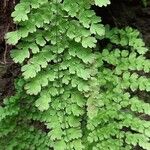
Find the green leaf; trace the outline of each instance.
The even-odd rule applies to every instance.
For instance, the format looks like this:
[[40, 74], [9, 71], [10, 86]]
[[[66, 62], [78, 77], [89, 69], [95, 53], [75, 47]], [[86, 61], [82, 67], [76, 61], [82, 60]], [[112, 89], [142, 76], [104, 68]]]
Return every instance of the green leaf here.
[[86, 48], [91, 47], [89, 48], [94, 48], [96, 45], [97, 40], [93, 37], [86, 37], [82, 38], [82, 46]]
[[11, 57], [12, 57], [15, 63], [20, 63], [21, 64], [25, 59], [30, 57], [30, 54], [28, 48], [24, 48], [20, 50], [16, 50], [18, 49], [12, 51], [11, 53]]
[[77, 70], [77, 75], [85, 80], [88, 80], [90, 77], [90, 71], [85, 69], [80, 68], [80, 69]]
[[49, 104], [51, 101], [51, 97], [49, 93], [43, 92], [42, 94], [41, 92], [40, 98], [37, 99], [35, 103], [35, 106], [38, 107], [39, 110], [42, 111], [47, 110], [49, 108]]
[[11, 16], [13, 17], [15, 22], [19, 22], [23, 21], [28, 20], [28, 16], [27, 15], [30, 11], [30, 3], [26, 3], [28, 2], [24, 3], [20, 3], [16, 5], [15, 10], [12, 14]]
[[36, 38], [36, 43], [41, 46], [44, 46], [46, 43], [45, 39], [42, 37], [40, 36]]
[[29, 65], [24, 65], [21, 69], [21, 70], [23, 73], [24, 78], [27, 79], [35, 77], [38, 71], [39, 72], [41, 70], [40, 66], [37, 64], [27, 64]]
[[69, 84], [70, 80], [70, 76], [64, 76], [62, 79], [62, 83], [65, 83], [66, 85]]
[[32, 43], [30, 46], [30, 48], [33, 54], [35, 54], [39, 52], [40, 51], [39, 48], [36, 43]]
[[81, 93], [77, 92], [75, 92], [71, 94], [71, 98], [72, 102], [76, 103], [78, 106], [83, 107], [84, 106], [86, 101], [84, 97]]
[[84, 91], [87, 92], [89, 91], [89, 87], [86, 82], [84, 82], [80, 80], [82, 82], [77, 83], [78, 85], [78, 90], [82, 92]]
[[126, 50], [123, 50], [121, 53], [122, 57], [127, 57], [129, 54], [130, 53]]
[[56, 141], [54, 144], [54, 149], [57, 150], [66, 150], [67, 145], [66, 144], [63, 140], [59, 141]]
[[13, 31], [15, 32], [10, 32], [6, 34], [5, 39], [6, 39], [8, 44], [12, 45], [16, 45], [20, 39], [20, 37], [17, 31]]
[[60, 140], [62, 138], [63, 132], [61, 128], [55, 127], [56, 128], [52, 129], [53, 130], [49, 132], [48, 135], [49, 137], [50, 135], [51, 140], [57, 140], [55, 139]]
[[41, 90], [41, 86], [42, 85], [38, 84], [38, 82], [30, 82], [25, 85], [25, 90], [27, 90], [27, 93], [31, 95], [37, 95]]
[[107, 6], [109, 3], [110, 5], [110, 0], [95, 0], [95, 5], [100, 6], [98, 7]]
[[81, 140], [79, 138], [78, 140], [74, 140], [72, 143], [73, 146], [75, 150], [83, 150], [85, 148], [84, 145], [83, 145]]
[[74, 139], [78, 139], [82, 137], [82, 134], [80, 133], [82, 133], [80, 129], [76, 128], [70, 128], [66, 130], [67, 136], [70, 141]]
[[71, 107], [72, 112], [74, 116], [79, 116], [83, 114], [83, 109], [82, 111], [81, 107], [77, 106], [79, 105], [73, 104], [69, 107]]
[[92, 99], [88, 99], [87, 106], [87, 114], [90, 119], [92, 119], [97, 116], [98, 112], [98, 107], [95, 106], [92, 101], [94, 101]]
[[100, 36], [104, 36], [105, 34], [105, 29], [104, 25], [100, 24], [92, 24], [90, 30], [92, 34], [98, 34]]
[[70, 127], [78, 127], [80, 124], [80, 119], [78, 117], [71, 115], [72, 116], [68, 116], [67, 121]]

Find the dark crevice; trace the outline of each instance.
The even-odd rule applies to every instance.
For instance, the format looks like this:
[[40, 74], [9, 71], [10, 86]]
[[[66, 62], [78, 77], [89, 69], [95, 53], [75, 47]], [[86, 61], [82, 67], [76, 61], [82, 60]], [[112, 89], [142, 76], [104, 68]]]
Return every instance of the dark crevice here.
[[0, 101], [1, 101], [0, 103], [2, 103], [2, 100], [6, 97], [12, 95], [14, 91], [14, 78], [18, 75], [20, 71], [20, 67], [17, 66], [19, 65], [14, 64], [10, 57], [10, 52], [13, 47], [10, 45], [6, 44], [5, 39], [5, 35], [7, 32], [14, 31], [16, 27], [16, 26], [13, 22], [12, 18], [11, 17], [11, 13], [13, 12], [14, 8], [18, 1], [19, 0], [1, 0], [0, 3], [0, 40]]

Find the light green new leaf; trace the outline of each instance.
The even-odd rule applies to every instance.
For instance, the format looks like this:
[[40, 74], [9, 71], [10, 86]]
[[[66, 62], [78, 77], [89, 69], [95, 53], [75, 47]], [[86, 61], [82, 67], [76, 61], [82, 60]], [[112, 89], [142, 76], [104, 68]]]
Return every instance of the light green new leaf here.
[[100, 36], [104, 36], [105, 34], [105, 29], [104, 25], [100, 24], [92, 24], [90, 30], [92, 34], [98, 34]]
[[67, 121], [70, 127], [78, 127], [80, 124], [80, 119], [78, 117], [71, 115], [70, 115], [67, 117]]
[[98, 112], [98, 107], [95, 106], [92, 101], [94, 101], [92, 99], [88, 99], [87, 104], [87, 114], [90, 119], [92, 119], [97, 116]]
[[59, 141], [56, 141], [54, 144], [54, 149], [57, 150], [66, 150], [67, 145], [66, 144], [63, 140]]
[[20, 39], [20, 37], [17, 31], [13, 31], [15, 32], [10, 32], [6, 34], [5, 38], [8, 44], [12, 45], [16, 45]]
[[76, 104], [73, 104], [69, 107], [71, 107], [72, 112], [74, 116], [79, 116], [83, 114], [83, 109]]
[[88, 80], [90, 77], [90, 71], [86, 69], [81, 68], [77, 70], [77, 75], [85, 80]]
[[80, 128], [69, 128], [68, 130], [67, 128], [66, 134], [67, 132], [67, 136], [69, 140], [78, 139], [82, 137], [82, 133], [81, 135], [82, 131], [81, 132]]
[[25, 90], [26, 90], [28, 94], [33, 95], [37, 95], [41, 90], [41, 85], [35, 82], [30, 82], [25, 85]]
[[51, 101], [51, 97], [49, 93], [43, 92], [42, 94], [41, 92], [40, 98], [37, 99], [35, 103], [35, 106], [38, 107], [39, 110], [42, 111], [47, 110], [49, 108], [49, 104]]
[[30, 11], [30, 3], [26, 2], [27, 3], [23, 2], [25, 3], [18, 3], [20, 4], [16, 5], [15, 10], [12, 14], [11, 16], [13, 17], [15, 22], [19, 22], [23, 21], [28, 20], [28, 16], [27, 15]]
[[30, 48], [33, 54], [35, 54], [39, 52], [40, 51], [39, 48], [36, 43], [32, 43], [30, 46]]
[[75, 150], [83, 150], [85, 147], [80, 139], [76, 139], [78, 140], [73, 140], [72, 144]]
[[23, 73], [24, 78], [27, 79], [35, 77], [37, 73], [38, 72], [42, 69], [41, 68], [38, 64], [27, 64], [29, 65], [24, 65], [21, 69], [21, 70]]
[[61, 128], [55, 127], [56, 128], [52, 129], [53, 130], [49, 132], [48, 135], [50, 136], [51, 140], [57, 140], [55, 139], [60, 140], [62, 138], [63, 132]]
[[46, 43], [45, 39], [41, 36], [40, 36], [36, 38], [36, 43], [41, 46], [44, 46]]
[[15, 63], [20, 63], [21, 64], [25, 59], [30, 57], [30, 54], [28, 48], [24, 48], [20, 50], [14, 50], [11, 52], [11, 56], [13, 59]]
[[82, 46], [86, 48], [91, 47], [89, 48], [94, 48], [96, 45], [97, 40], [93, 37], [86, 37], [82, 38]]
[[95, 0], [95, 5], [100, 6], [98, 7], [106, 6], [110, 4], [110, 0]]

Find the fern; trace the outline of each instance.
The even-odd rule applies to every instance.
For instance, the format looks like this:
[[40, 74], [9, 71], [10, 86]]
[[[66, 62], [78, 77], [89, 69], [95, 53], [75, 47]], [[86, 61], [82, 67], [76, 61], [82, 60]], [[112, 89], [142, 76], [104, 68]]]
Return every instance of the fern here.
[[[149, 149], [149, 136], [150, 123], [142, 118], [141, 114], [150, 115], [150, 105], [142, 100], [133, 93], [138, 90], [150, 92], [150, 79], [146, 76], [141, 76], [137, 71], [142, 71], [148, 73], [150, 68], [149, 62], [144, 55], [148, 50], [142, 40], [139, 36], [139, 32], [128, 27], [124, 29], [110, 28], [101, 24], [101, 18], [97, 16], [91, 8], [92, 4], [100, 7], [107, 6], [111, 2], [108, 0], [76, 0], [71, 2], [68, 0], [60, 1], [36, 0], [21, 0], [12, 14], [14, 21], [18, 26], [18, 30], [11, 32], [6, 35], [7, 43], [16, 45], [16, 49], [12, 50], [11, 55], [14, 61], [21, 65], [22, 76], [17, 84], [15, 96], [4, 101], [4, 107], [0, 107], [0, 128], [1, 132], [0, 137], [0, 149], [34, 149], [45, 150], [49, 149], [60, 150], [73, 150], [91, 149], [95, 150], [102, 149], [127, 150], [131, 149], [137, 145], [145, 149]], [[97, 41], [105, 40], [109, 41], [104, 48], [97, 48]]]
[[[106, 38], [110, 40], [109, 44], [102, 52], [99, 57], [99, 61], [104, 64], [99, 68], [98, 79], [100, 87], [100, 95], [99, 97], [103, 105], [104, 106], [98, 109], [97, 116], [88, 120], [88, 124], [87, 127], [90, 131], [88, 138], [89, 142], [93, 145], [95, 149], [115, 149], [124, 149], [126, 150], [133, 149], [134, 146], [138, 145], [142, 148], [148, 150], [150, 146], [149, 140], [150, 134], [149, 136], [150, 125], [149, 121], [144, 121], [143, 115], [150, 115], [150, 104], [145, 102], [140, 98], [134, 94], [130, 94], [136, 91], [143, 91], [150, 92], [150, 79], [145, 76], [140, 76], [139, 71], [149, 73], [150, 66], [149, 64], [149, 60], [145, 59], [144, 55], [147, 50], [143, 41], [139, 36], [139, 32], [128, 27], [124, 29], [110, 29], [106, 26]], [[99, 101], [96, 102], [99, 104]]]

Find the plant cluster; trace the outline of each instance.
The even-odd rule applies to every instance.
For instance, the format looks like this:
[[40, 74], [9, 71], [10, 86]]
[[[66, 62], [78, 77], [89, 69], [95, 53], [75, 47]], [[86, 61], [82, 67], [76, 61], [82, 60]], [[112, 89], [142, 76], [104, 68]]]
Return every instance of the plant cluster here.
[[[150, 79], [147, 74], [150, 72], [150, 61], [145, 58], [145, 54], [148, 50], [140, 36], [139, 32], [129, 27], [123, 29], [111, 28], [102, 24], [101, 20], [91, 8], [92, 4], [101, 7], [111, 4], [109, 0], [76, 0], [72, 1], [68, 0], [21, 0], [12, 14], [14, 21], [19, 28], [15, 31], [11, 32], [6, 35], [7, 43], [17, 46], [11, 53], [13, 60], [21, 65], [22, 76], [16, 81], [16, 94], [13, 96], [4, 100], [3, 104], [0, 108], [0, 149], [9, 150], [50, 150], [48, 149], [60, 150], [129, 150], [138, 145], [144, 149], [149, 150], [150, 146], [149, 140], [150, 134], [150, 122], [144, 119], [145, 115], [150, 115], [150, 104], [135, 94], [137, 91], [150, 92]], [[101, 44], [102, 41], [107, 41], [106, 44]], [[144, 71], [144, 75], [140, 74]]]

